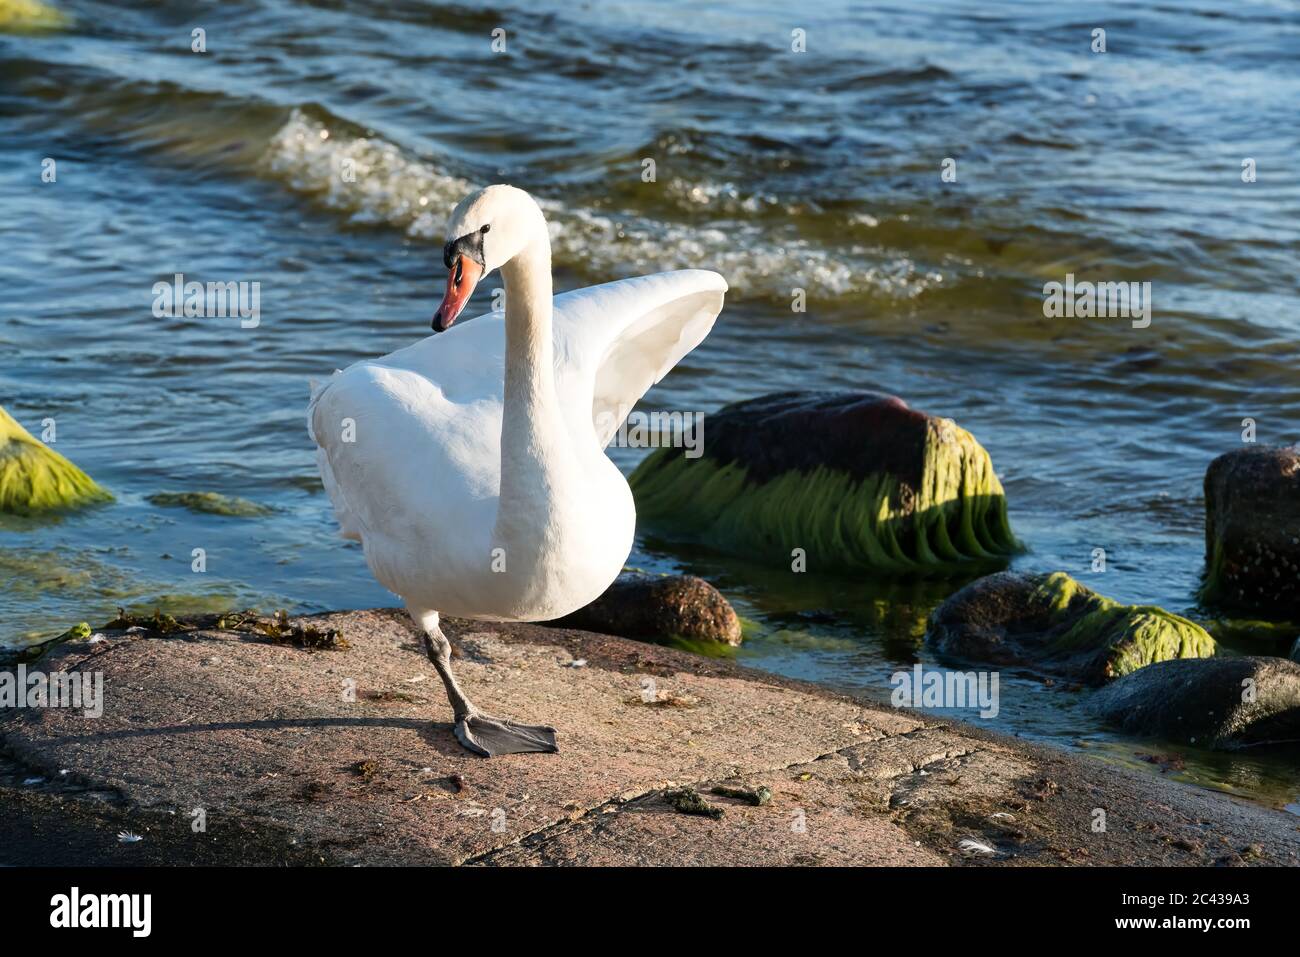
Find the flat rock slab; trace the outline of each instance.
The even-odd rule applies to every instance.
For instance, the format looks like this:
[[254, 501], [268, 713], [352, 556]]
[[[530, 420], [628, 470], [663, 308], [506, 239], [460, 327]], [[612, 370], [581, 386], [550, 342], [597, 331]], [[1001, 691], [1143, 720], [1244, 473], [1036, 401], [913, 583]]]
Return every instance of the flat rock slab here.
[[[594, 864], [1300, 863], [1300, 821], [1281, 812], [877, 705], [686, 653], [581, 631], [446, 620], [443, 626], [460, 652], [454, 663], [469, 694], [486, 711], [558, 728], [561, 753], [481, 759], [464, 752], [452, 737], [449, 705], [404, 613], [381, 609], [319, 616], [311, 621], [344, 632], [347, 650], [307, 651], [228, 632], [68, 643], [31, 668], [103, 673], [105, 707], [98, 719], [70, 709], [14, 709], [0, 715], [0, 864], [45, 863], [50, 845], [81, 849], [71, 863]], [[676, 812], [662, 798], [666, 787], [689, 785], [726, 812], [718, 820]], [[709, 793], [717, 785], [771, 788], [772, 802], [758, 807]], [[1090, 828], [1096, 807], [1107, 808], [1107, 832]], [[993, 853], [959, 851], [968, 836]], [[141, 835], [139, 842], [119, 843], [118, 830]], [[195, 831], [195, 811], [201, 810], [207, 828]]]

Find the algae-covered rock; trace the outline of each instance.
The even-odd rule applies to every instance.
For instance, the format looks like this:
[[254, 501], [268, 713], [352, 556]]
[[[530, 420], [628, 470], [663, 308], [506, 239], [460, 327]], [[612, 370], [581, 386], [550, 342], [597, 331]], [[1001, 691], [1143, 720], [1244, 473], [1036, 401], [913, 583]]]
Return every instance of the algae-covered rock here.
[[695, 576], [655, 575], [627, 570], [604, 593], [589, 605], [551, 624], [642, 640], [661, 642], [682, 641], [689, 643], [739, 645], [742, 639], [740, 620], [731, 605], [719, 591], [707, 582]]
[[57, 29], [70, 22], [70, 18], [60, 10], [40, 0], [0, 0], [0, 31], [21, 33], [26, 32], [37, 32]]
[[1206, 572], [1201, 594], [1204, 601], [1284, 617], [1300, 617], [1300, 448], [1246, 447], [1217, 457], [1209, 466], [1204, 481], [1206, 505]]
[[1282, 658], [1258, 656], [1159, 662], [1122, 678], [1095, 694], [1088, 707], [1112, 724], [1131, 734], [1158, 736], [1211, 748], [1235, 748], [1264, 744], [1300, 741], [1300, 665]]
[[1200, 624], [1214, 637], [1217, 643], [1250, 654], [1285, 656], [1288, 650], [1300, 635], [1300, 622], [1225, 617], [1212, 619], [1199, 619]]
[[164, 492], [148, 496], [147, 500], [152, 504], [164, 507], [182, 507], [194, 512], [232, 517], [258, 517], [270, 514], [273, 510], [266, 506], [243, 498], [212, 492]]
[[24, 514], [78, 507], [111, 500], [112, 496], [69, 460], [33, 437], [1, 407], [0, 410], [0, 512]]
[[1008, 523], [1004, 493], [987, 453], [971, 435], [952, 421], [915, 411], [898, 398], [871, 392], [786, 392], [731, 404], [704, 420], [701, 455], [689, 459], [681, 449], [662, 448], [648, 456], [630, 478], [640, 518], [648, 525], [768, 564], [791, 566], [793, 549], [802, 549], [809, 571], [854, 568], [901, 573], [943, 570], [978, 560], [997, 559], [1019, 549]]
[[1088, 684], [1099, 684], [1169, 658], [1203, 658], [1215, 654], [1215, 640], [1196, 623], [1156, 607], [1125, 605], [1098, 594], [1063, 573], [1029, 575], [1004, 571], [978, 580], [958, 591], [932, 613], [927, 640], [942, 653], [999, 665], [1029, 665]]

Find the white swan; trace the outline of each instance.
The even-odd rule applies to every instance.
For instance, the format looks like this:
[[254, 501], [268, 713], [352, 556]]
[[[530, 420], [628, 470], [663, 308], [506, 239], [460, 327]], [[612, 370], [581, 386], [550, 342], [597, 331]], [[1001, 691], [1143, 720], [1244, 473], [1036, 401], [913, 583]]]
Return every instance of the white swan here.
[[[603, 450], [635, 402], [708, 334], [722, 305], [727, 283], [714, 271], [684, 270], [613, 282], [552, 297], [550, 246], [544, 214], [526, 191], [497, 184], [463, 199], [450, 216], [444, 260], [449, 272], [445, 298], [432, 323], [436, 334], [385, 357], [356, 363], [314, 391], [307, 418], [321, 474], [344, 536], [361, 541], [368, 565], [378, 581], [402, 598], [447, 689], [459, 742], [478, 755], [557, 750], [554, 729], [490, 717], [477, 710], [458, 687], [450, 666], [450, 645], [438, 626], [440, 613], [482, 620], [546, 621], [579, 609], [600, 595], [619, 573], [632, 545], [636, 511], [628, 484]], [[448, 331], [481, 278], [499, 267], [505, 286], [505, 314], [490, 313]]]

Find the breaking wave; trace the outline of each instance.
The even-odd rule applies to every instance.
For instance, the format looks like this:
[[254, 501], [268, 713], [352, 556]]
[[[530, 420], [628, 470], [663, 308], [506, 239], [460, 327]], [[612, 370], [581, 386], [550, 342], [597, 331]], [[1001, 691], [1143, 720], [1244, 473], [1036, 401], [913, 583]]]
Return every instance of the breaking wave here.
[[[711, 268], [725, 275], [734, 295], [788, 300], [799, 287], [810, 297], [881, 296], [893, 299], [909, 299], [942, 279], [918, 268], [908, 257], [853, 243], [835, 252], [786, 228], [774, 237], [772, 218], [753, 223], [731, 217], [712, 223], [674, 222], [630, 210], [617, 213], [572, 206], [554, 198], [538, 196], [549, 221], [554, 258], [559, 265], [593, 277], [605, 278], [689, 267]], [[264, 158], [265, 170], [293, 190], [360, 225], [388, 225], [416, 238], [442, 243], [445, 220], [453, 205], [477, 185], [381, 138], [352, 135], [339, 124], [327, 124], [296, 108], [268, 145]], [[672, 180], [667, 185], [670, 197], [683, 197], [706, 211], [716, 205], [725, 213], [755, 212], [773, 202], [765, 197], [741, 197], [733, 186]]]

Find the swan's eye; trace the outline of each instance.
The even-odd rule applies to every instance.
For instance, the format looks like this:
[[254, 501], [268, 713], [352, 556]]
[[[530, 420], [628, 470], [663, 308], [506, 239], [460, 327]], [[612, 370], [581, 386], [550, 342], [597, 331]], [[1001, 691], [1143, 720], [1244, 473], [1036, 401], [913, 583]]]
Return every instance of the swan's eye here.
[[[444, 247], [443, 256], [445, 265], [452, 277], [458, 282], [461, 278], [455, 261], [465, 256], [480, 266], [484, 265], [483, 248], [483, 235], [489, 228], [485, 226], [479, 229], [461, 236], [448, 242]], [[1, 5], [5, 0], [0, 0]]]

